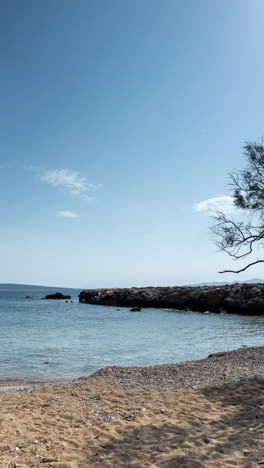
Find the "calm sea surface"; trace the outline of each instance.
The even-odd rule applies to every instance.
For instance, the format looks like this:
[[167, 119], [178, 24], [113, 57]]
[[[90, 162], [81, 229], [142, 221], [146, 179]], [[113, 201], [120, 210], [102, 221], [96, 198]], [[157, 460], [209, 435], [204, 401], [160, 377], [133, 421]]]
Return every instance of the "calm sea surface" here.
[[122, 308], [87, 305], [78, 303], [78, 291], [72, 290], [62, 291], [72, 295], [73, 303], [52, 300], [24, 299], [27, 294], [40, 299], [50, 291], [0, 291], [0, 383], [8, 379], [18, 380], [20, 378], [27, 380], [40, 379], [69, 379], [90, 374], [100, 367], [111, 365], [129, 366], [136, 365], [149, 365], [203, 358], [210, 353], [237, 348], [243, 345], [251, 346], [263, 345], [264, 317], [255, 317], [228, 315], [203, 314], [192, 312], [171, 311], [159, 309], [145, 309], [138, 313], [133, 313], [127, 308]]

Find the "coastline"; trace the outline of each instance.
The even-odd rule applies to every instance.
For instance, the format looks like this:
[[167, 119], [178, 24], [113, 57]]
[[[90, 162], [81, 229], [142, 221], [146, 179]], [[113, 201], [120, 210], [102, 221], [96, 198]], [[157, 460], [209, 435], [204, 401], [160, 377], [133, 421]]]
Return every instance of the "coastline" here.
[[230, 351], [211, 354], [206, 359], [195, 360], [176, 363], [171, 363], [145, 367], [125, 367], [111, 366], [102, 368], [86, 379], [95, 379], [102, 378], [131, 389], [160, 389], [164, 388], [179, 389], [189, 387], [199, 387], [213, 385], [219, 385], [252, 379], [258, 379], [263, 377], [263, 385], [264, 383], [264, 347], [249, 347]]
[[1, 379], [0, 384], [0, 393], [7, 390], [1, 390], [7, 387], [14, 392], [17, 389], [28, 390], [46, 388], [50, 385], [52, 386], [62, 386], [69, 385], [81, 382], [89, 382], [104, 381], [130, 389], [144, 390], [145, 389], [161, 389], [165, 388], [174, 389], [180, 389], [188, 387], [199, 387], [213, 385], [219, 385], [256, 378], [258, 380], [263, 377], [263, 386], [264, 384], [264, 346], [257, 346], [253, 347], [243, 347], [229, 351], [223, 351], [210, 354], [205, 358], [171, 363], [166, 363], [147, 366], [106, 366], [99, 369], [87, 376], [83, 376], [72, 379], [31, 379], [19, 378], [15, 379], [11, 378]]
[[2, 430], [2, 439], [0, 443], [0, 461], [10, 467], [56, 466], [61, 468], [106, 467], [128, 467], [171, 468], [176, 467], [201, 468], [238, 466], [248, 468], [257, 467], [263, 458], [264, 390], [264, 347], [256, 347], [215, 354], [203, 360], [147, 367], [106, 367], [89, 376], [62, 383], [48, 383], [37, 385], [23, 391], [11, 391], [0, 394]]
[[109, 305], [119, 307], [129, 307], [136, 308], [138, 312], [142, 308], [169, 308], [189, 311], [240, 314], [249, 315], [263, 315], [264, 311], [264, 283], [237, 283], [218, 286], [189, 286], [126, 288], [90, 289], [80, 291], [79, 300], [82, 304]]

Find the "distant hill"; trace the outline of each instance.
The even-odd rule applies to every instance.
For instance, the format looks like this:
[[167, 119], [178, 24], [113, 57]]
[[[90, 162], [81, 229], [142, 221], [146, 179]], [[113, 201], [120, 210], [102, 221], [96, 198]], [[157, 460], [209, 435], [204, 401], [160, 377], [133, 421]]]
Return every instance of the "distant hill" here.
[[263, 279], [255, 278], [253, 279], [248, 280], [244, 281], [240, 281], [238, 280], [231, 282], [207, 282], [195, 284], [190, 284], [187, 286], [222, 286], [228, 284], [251, 284], [264, 283], [264, 281]]
[[50, 286], [30, 285], [25, 284], [5, 283], [0, 283], [0, 290], [39, 290], [41, 289], [46, 290], [50, 290], [57, 289], [55, 290], [68, 289], [78, 289], [76, 288], [54, 287]]
[[[37, 285], [22, 284], [10, 283], [0, 283], [0, 291], [3, 290], [22, 290], [20, 291], [27, 290], [56, 290], [56, 291], [68, 289], [78, 290], [78, 291], [82, 289], [83, 288], [70, 288], [49, 286]], [[256, 278], [245, 281], [241, 281], [225, 282], [206, 282], [194, 284], [188, 284], [184, 286], [189, 286], [193, 287], [198, 286], [222, 286], [228, 284], [234, 284], [238, 283], [240, 284], [249, 283], [251, 284], [264, 283], [263, 279]]]

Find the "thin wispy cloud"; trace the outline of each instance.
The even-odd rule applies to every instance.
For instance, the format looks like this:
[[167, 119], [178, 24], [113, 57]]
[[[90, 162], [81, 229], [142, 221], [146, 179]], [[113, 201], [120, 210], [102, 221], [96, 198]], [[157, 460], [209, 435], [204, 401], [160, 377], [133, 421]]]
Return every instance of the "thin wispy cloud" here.
[[89, 183], [86, 177], [81, 175], [79, 172], [66, 169], [56, 169], [54, 170], [50, 170], [42, 171], [40, 175], [40, 180], [49, 184], [56, 187], [60, 187], [64, 189], [69, 193], [73, 195], [79, 196], [87, 202], [90, 198], [87, 193], [92, 190], [98, 190], [103, 185], [97, 184]]
[[61, 210], [57, 212], [57, 216], [59, 217], [70, 218], [76, 218], [80, 217], [80, 214], [69, 211]]
[[222, 213], [227, 214], [234, 213], [237, 209], [235, 205], [234, 206], [234, 201], [233, 197], [229, 196], [220, 196], [216, 197], [213, 197], [203, 201], [198, 202], [194, 206], [195, 211], [200, 212], [202, 212], [208, 215], [212, 216], [216, 215], [217, 212], [224, 212]]

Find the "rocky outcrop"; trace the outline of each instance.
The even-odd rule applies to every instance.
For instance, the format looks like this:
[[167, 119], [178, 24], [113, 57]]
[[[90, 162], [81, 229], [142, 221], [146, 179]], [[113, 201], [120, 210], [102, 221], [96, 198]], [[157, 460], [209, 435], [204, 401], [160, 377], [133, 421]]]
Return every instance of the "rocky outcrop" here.
[[48, 295], [45, 296], [45, 299], [54, 299], [58, 300], [65, 299], [71, 299], [71, 296], [69, 295], [63, 295], [62, 293], [58, 292], [56, 292], [56, 293]]
[[167, 308], [198, 311], [205, 312], [207, 311], [219, 313], [230, 313], [254, 315], [260, 315], [264, 314], [264, 284], [261, 283], [257, 284], [236, 284], [219, 286], [181, 287], [157, 287], [135, 288], [109, 289], [95, 289], [85, 290], [80, 293], [79, 297], [80, 303], [85, 303], [116, 306], [121, 307], [142, 307]]

